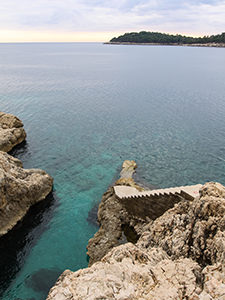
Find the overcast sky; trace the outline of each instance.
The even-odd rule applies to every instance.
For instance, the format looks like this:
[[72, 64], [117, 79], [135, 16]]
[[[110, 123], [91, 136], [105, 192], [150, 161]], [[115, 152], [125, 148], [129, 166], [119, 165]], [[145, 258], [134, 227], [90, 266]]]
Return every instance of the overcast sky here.
[[0, 0], [0, 41], [39, 40], [71, 40], [102, 41], [110, 39], [116, 35], [131, 31], [141, 31], [141, 30], [188, 34], [197, 36], [201, 35], [225, 32], [225, 0], [161, 0]]

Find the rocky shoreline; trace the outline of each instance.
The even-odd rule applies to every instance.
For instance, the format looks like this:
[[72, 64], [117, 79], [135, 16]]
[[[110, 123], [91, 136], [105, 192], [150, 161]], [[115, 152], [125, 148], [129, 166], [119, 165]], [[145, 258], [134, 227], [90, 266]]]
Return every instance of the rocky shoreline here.
[[[133, 300], [176, 300], [180, 299], [193, 300], [223, 300], [225, 296], [225, 187], [218, 183], [210, 182], [200, 188], [197, 198], [188, 199], [181, 195], [170, 195], [160, 203], [166, 203], [166, 205], [157, 205], [157, 213], [149, 206], [148, 199], [138, 202], [134, 197], [135, 206], [130, 202], [130, 198], [123, 200], [118, 197], [113, 186], [109, 188], [103, 196], [98, 211], [99, 230], [89, 241], [87, 248], [89, 257], [89, 267], [75, 272], [67, 270], [60, 276], [54, 287], [50, 290], [47, 300], [62, 300], [77, 299], [98, 300], [102, 299]], [[0, 113], [0, 233], [0, 237], [10, 231], [18, 222], [22, 220], [32, 205], [44, 199], [52, 191], [53, 178], [44, 171], [36, 169], [23, 169], [21, 161], [11, 156], [7, 152], [26, 139], [26, 134], [22, 122], [13, 115]], [[115, 186], [122, 186], [131, 188], [142, 193], [145, 189], [134, 181], [133, 175], [137, 166], [134, 161], [124, 161], [120, 178], [115, 182]]]
[[21, 121], [13, 115], [0, 112], [0, 237], [4, 235], [9, 231], [20, 221], [21, 221], [28, 211], [31, 206], [40, 201], [45, 199], [52, 190], [53, 184], [53, 178], [44, 171], [37, 169], [23, 169], [22, 162], [19, 160], [6, 153], [11, 150], [15, 146], [19, 144], [25, 140], [26, 134]]
[[[88, 243], [88, 254], [90, 258], [89, 268], [74, 272], [67, 270], [60, 276], [54, 287], [50, 290], [47, 300], [61, 300], [78, 299], [97, 300], [101, 299], [134, 300], [138, 299], [169, 300], [185, 299], [190, 300], [208, 300], [212, 299], [223, 300], [225, 296], [225, 187], [218, 183], [211, 182], [206, 184], [199, 190], [199, 196], [189, 201], [182, 199], [172, 207], [154, 220], [150, 218], [141, 219], [135, 216], [135, 211], [131, 214], [116, 196], [113, 187], [109, 188], [103, 196], [98, 212], [98, 218], [100, 225], [99, 231], [95, 235]], [[136, 165], [127, 161], [121, 173], [122, 177], [117, 181], [116, 185], [138, 186], [131, 177]]]
[[17, 145], [23, 142], [26, 138], [26, 133], [23, 127], [23, 125], [22, 121], [15, 116], [11, 114], [3, 113], [5, 112], [0, 112], [0, 151], [8, 152], [14, 148]]
[[210, 47], [221, 48], [225, 48], [225, 43], [215, 43], [197, 44], [179, 44], [177, 43], [171, 44], [149, 43], [142, 43], [124, 42], [106, 42], [103, 44], [114, 45], [138, 45], [161, 46], [181, 46], [186, 47], [184, 46], [191, 47]]

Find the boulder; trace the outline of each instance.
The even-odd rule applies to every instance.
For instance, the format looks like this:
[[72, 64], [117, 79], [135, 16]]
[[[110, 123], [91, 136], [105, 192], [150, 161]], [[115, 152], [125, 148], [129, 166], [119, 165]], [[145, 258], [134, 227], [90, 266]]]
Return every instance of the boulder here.
[[196, 197], [194, 201], [183, 201], [179, 203], [173, 208], [164, 213], [162, 216], [155, 220], [153, 224], [149, 224], [143, 228], [143, 232], [139, 241], [140, 246], [145, 248], [159, 246], [164, 250], [174, 259], [185, 257], [191, 258], [202, 266], [205, 266], [225, 261], [225, 192], [224, 194], [225, 189], [220, 183], [208, 182], [200, 189], [200, 197]]
[[50, 193], [52, 189], [53, 181], [52, 177], [48, 175], [45, 171], [37, 169], [23, 169], [21, 161], [15, 158], [4, 152], [0, 151], [0, 236], [4, 235], [16, 225], [18, 221], [22, 220], [25, 215], [31, 206], [36, 203], [46, 198], [46, 196]]
[[25, 140], [26, 136], [25, 130], [24, 130], [22, 121], [17, 118], [16, 116], [2, 112], [0, 112], [0, 151], [9, 152], [15, 146], [19, 144]]
[[200, 283], [201, 281], [201, 270], [197, 263], [189, 259], [182, 259], [174, 261], [170, 260], [165, 252], [159, 248], [152, 248], [149, 252], [145, 249], [141, 249], [130, 243], [112, 249], [100, 262], [96, 263], [89, 268], [73, 272], [67, 270], [60, 276], [56, 284], [50, 291], [47, 300], [67, 300], [72, 299], [77, 300], [79, 299], [92, 300], [102, 299], [109, 300], [115, 299], [120, 300], [150, 300], [189, 299], [199, 299], [199, 295], [202, 291]]
[[140, 191], [144, 190], [144, 188], [140, 186], [134, 181], [133, 176], [137, 167], [137, 165], [135, 161], [133, 160], [125, 160], [122, 165], [122, 169], [120, 173], [120, 178], [116, 181], [115, 185], [121, 185], [130, 186], [135, 188]]

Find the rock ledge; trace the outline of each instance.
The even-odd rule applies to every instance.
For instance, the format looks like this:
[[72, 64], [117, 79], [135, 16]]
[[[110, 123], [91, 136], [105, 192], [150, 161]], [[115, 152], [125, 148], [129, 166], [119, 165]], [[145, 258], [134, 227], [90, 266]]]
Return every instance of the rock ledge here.
[[[100, 229], [89, 242], [88, 249], [91, 258], [90, 267], [74, 272], [67, 270], [60, 276], [54, 287], [50, 290], [47, 300], [79, 300], [83, 299], [90, 300], [172, 300], [225, 300], [225, 187], [218, 183], [211, 182], [205, 184], [199, 192], [200, 196], [196, 197], [193, 201], [181, 201], [162, 215], [154, 220], [149, 219], [144, 223], [127, 213], [116, 198], [111, 187], [104, 195], [99, 208], [98, 217], [101, 223]], [[135, 228], [140, 237], [134, 244], [128, 243], [119, 246], [119, 240], [121, 236], [121, 222], [126, 222]], [[125, 185], [129, 184], [125, 179]]]
[[32, 205], [46, 198], [46, 196], [50, 193], [52, 189], [53, 181], [52, 177], [42, 170], [36, 169], [23, 169], [21, 161], [15, 158], [4, 152], [0, 151], [0, 236], [4, 235], [16, 225], [18, 221], [22, 220], [22, 219]]
[[26, 136], [25, 130], [24, 130], [22, 121], [17, 118], [16, 116], [2, 112], [0, 112], [0, 151], [9, 152], [15, 146], [19, 144], [25, 140]]

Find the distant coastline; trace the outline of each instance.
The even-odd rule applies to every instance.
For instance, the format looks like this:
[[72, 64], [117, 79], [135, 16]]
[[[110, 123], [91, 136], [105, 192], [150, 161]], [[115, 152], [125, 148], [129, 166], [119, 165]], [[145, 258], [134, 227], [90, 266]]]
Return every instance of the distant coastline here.
[[204, 47], [214, 47], [225, 48], [225, 32], [215, 35], [200, 37], [196, 37], [186, 36], [178, 34], [174, 35], [175, 34], [169, 34], [165, 33], [155, 32], [139, 31], [141, 32], [132, 32], [126, 33], [120, 36], [113, 38], [108, 42], [104, 44], [123, 45], [149, 45], [180, 46]]
[[127, 42], [104, 42], [104, 44], [109, 45], [134, 45], [151, 46], [180, 46], [197, 47], [210, 47], [221, 48], [225, 48], [225, 43], [208, 43], [202, 44], [198, 43], [194, 44], [185, 44], [175, 43], [171, 44], [167, 43], [145, 43]]

